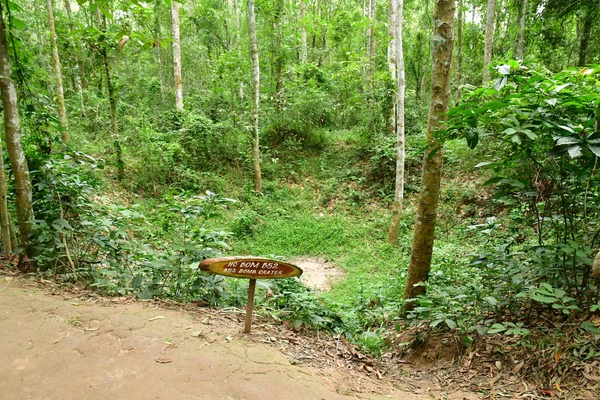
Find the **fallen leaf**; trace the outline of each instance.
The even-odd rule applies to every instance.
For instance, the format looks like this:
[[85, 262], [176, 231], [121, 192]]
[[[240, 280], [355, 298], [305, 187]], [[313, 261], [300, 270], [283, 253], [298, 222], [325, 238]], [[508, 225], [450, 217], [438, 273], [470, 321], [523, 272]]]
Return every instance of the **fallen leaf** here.
[[553, 397], [558, 395], [558, 393], [556, 390], [549, 388], [540, 388], [539, 390], [542, 395]]
[[490, 387], [493, 387], [500, 379], [502, 375], [500, 374], [498, 374], [498, 375], [491, 379], [490, 382]]
[[599, 376], [588, 374], [584, 372], [583, 374], [586, 379], [593, 381], [600, 382], [600, 376]]
[[555, 359], [555, 363], [558, 364], [560, 360], [561, 354], [563, 354], [559, 351], [557, 351], [554, 358]]
[[163, 363], [161, 364], [170, 363], [173, 361], [170, 358], [166, 357], [158, 357], [154, 360], [158, 363]]
[[160, 319], [165, 319], [165, 317], [163, 316], [155, 316], [157, 317], [150, 318], [149, 321], [152, 321]]
[[561, 393], [565, 391], [561, 389], [558, 383], [555, 383], [555, 386], [559, 393]]
[[88, 327], [83, 330], [85, 331], [95, 331], [99, 330], [99, 327]]
[[513, 369], [513, 373], [516, 374], [518, 374], [520, 372], [524, 365], [524, 361], [522, 361], [516, 365]]
[[372, 367], [368, 365], [364, 364], [363, 367], [363, 368], [366, 372], [371, 373], [373, 371], [373, 367]]

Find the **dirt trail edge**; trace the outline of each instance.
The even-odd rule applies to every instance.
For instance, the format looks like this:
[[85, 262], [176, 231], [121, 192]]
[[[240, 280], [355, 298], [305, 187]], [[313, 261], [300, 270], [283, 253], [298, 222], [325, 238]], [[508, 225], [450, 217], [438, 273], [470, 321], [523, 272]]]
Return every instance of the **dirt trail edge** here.
[[417, 400], [432, 399], [430, 395], [409, 393], [383, 387], [379, 394], [356, 394], [343, 387], [344, 373], [333, 369], [320, 369], [294, 365], [281, 353], [260, 343], [247, 341], [237, 328], [223, 324], [204, 325], [198, 318], [183, 311], [176, 311], [136, 302], [121, 304], [95, 299], [66, 299], [62, 296], [53, 296], [24, 282], [6, 282], [3, 278], [0, 287], [0, 397], [4, 399], [285, 399], [390, 399]]

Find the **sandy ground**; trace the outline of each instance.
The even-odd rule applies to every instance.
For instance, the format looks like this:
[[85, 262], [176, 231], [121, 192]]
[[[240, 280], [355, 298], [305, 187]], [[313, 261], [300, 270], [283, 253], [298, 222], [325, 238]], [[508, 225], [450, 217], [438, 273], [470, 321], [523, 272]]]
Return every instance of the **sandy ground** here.
[[331, 289], [331, 285], [344, 274], [332, 264], [321, 258], [299, 258], [291, 261], [291, 263], [299, 267], [303, 270], [303, 274], [300, 278], [303, 283], [314, 290], [325, 291]]
[[340, 370], [293, 365], [281, 352], [243, 336], [236, 325], [213, 323], [207, 326], [205, 321], [186, 312], [161, 308], [152, 303], [128, 302], [122, 304], [108, 299], [71, 297], [51, 294], [23, 281], [0, 276], [0, 399], [273, 399], [386, 399], [421, 400], [435, 398], [461, 399], [478, 397], [460, 393], [433, 395], [418, 394], [382, 386], [377, 394], [356, 394], [347, 389], [348, 377]]

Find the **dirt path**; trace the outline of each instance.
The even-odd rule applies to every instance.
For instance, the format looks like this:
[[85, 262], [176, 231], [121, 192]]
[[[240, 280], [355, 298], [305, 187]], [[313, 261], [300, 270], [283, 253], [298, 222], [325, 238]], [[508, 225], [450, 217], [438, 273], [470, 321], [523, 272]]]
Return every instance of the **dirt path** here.
[[[25, 282], [8, 282], [0, 275], [0, 391], [0, 399], [265, 399], [386, 399], [421, 400], [439, 397], [405, 392], [382, 385], [376, 394], [358, 394], [350, 392], [345, 383], [349, 377], [334, 369], [320, 369], [294, 365], [281, 353], [260, 343], [245, 340], [237, 327], [216, 323], [206, 326], [199, 318], [182, 311], [175, 311], [137, 302], [122, 305], [99, 297], [83, 299], [52, 295]], [[443, 398], [464, 399], [464, 394], [456, 393]]]

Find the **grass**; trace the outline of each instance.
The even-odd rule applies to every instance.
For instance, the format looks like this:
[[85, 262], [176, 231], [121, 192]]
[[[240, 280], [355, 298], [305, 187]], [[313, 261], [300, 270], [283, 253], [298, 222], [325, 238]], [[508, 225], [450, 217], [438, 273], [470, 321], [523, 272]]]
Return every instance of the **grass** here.
[[[354, 305], [359, 301], [383, 297], [397, 299], [401, 298], [410, 252], [414, 214], [414, 198], [408, 198], [401, 223], [399, 245], [393, 246], [386, 241], [389, 218], [389, 203], [385, 200], [374, 198], [359, 182], [360, 171], [353, 148], [331, 145], [318, 153], [313, 152], [290, 156], [278, 154], [277, 166], [266, 164], [267, 172], [262, 196], [253, 192], [246, 176], [238, 171], [222, 180], [228, 182], [219, 195], [240, 200], [203, 223], [206, 228], [232, 232], [228, 254], [279, 257], [288, 260], [303, 257], [324, 258], [345, 273], [323, 297], [341, 305]], [[449, 265], [447, 258], [466, 251], [458, 251], [454, 245], [462, 231], [456, 229], [454, 211], [450, 204], [442, 205], [444, 224], [439, 228], [433, 267]], [[166, 209], [157, 207], [161, 200], [150, 198], [142, 201], [141, 210], [156, 229], [152, 235], [162, 240], [169, 236], [160, 228], [172, 223], [174, 217], [165, 215]], [[448, 185], [446, 191], [453, 204], [454, 185]]]

